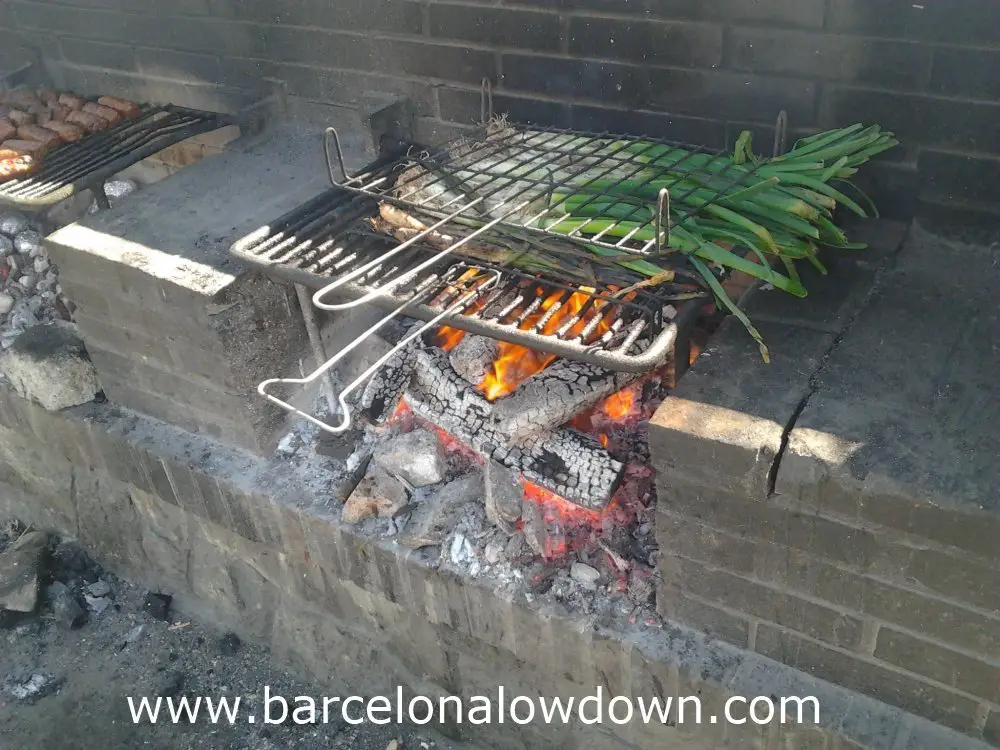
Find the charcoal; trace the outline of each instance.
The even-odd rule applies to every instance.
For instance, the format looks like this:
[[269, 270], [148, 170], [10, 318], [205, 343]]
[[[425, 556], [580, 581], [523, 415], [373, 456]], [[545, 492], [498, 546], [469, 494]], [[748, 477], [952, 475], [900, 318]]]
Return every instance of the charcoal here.
[[454, 370], [472, 385], [477, 385], [482, 382], [499, 353], [499, 343], [495, 340], [484, 336], [474, 335], [466, 335], [450, 353], [449, 360]]

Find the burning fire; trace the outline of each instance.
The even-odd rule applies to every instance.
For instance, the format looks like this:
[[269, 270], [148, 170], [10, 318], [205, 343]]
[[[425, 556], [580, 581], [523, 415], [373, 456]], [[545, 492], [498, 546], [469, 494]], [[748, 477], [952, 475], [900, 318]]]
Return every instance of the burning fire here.
[[[492, 364], [478, 388], [491, 402], [512, 393], [524, 381], [548, 367], [558, 357], [520, 345], [499, 341], [497, 358]], [[582, 311], [595, 290], [591, 288], [582, 287], [564, 300], [565, 291], [559, 290], [553, 291], [540, 302], [537, 310], [526, 317], [519, 327], [523, 330], [530, 330], [541, 323], [540, 333], [551, 336]], [[603, 309], [607, 303], [598, 301], [568, 330], [567, 338], [580, 335], [596, 318], [600, 319], [589, 334], [591, 341], [603, 335], [610, 329], [603, 317]], [[435, 338], [435, 344], [445, 351], [451, 351], [466, 335], [464, 331], [449, 327], [440, 327]]]

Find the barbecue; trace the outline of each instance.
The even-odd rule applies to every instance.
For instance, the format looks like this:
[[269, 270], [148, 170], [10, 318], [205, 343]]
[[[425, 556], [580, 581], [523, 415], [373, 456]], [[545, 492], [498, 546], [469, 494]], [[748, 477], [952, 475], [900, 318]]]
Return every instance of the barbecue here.
[[180, 141], [231, 124], [231, 119], [224, 115], [170, 105], [160, 106], [141, 105], [116, 97], [102, 96], [93, 102], [69, 93], [57, 94], [44, 88], [35, 92], [27, 90], [0, 91], [0, 134], [8, 137], [0, 146], [0, 202], [31, 210], [43, 209], [86, 189], [93, 190], [100, 206], [106, 208], [109, 202], [103, 191], [104, 182], [118, 172]]

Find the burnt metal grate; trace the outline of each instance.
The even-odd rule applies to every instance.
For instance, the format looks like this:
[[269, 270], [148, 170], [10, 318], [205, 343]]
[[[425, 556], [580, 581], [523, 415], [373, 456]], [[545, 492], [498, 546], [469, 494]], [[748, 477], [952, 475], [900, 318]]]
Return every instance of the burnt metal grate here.
[[109, 178], [126, 168], [185, 139], [229, 125], [233, 121], [226, 115], [169, 105], [144, 107], [139, 115], [104, 131], [89, 135], [77, 143], [65, 144], [47, 154], [39, 171], [28, 177], [0, 183], [0, 202], [28, 209], [43, 209], [86, 189], [92, 189], [104, 208], [107, 203], [102, 184]]
[[[333, 184], [357, 193], [369, 195], [421, 216], [459, 216], [474, 227], [494, 220], [507, 229], [512, 227], [637, 255], [661, 255], [666, 247], [671, 229], [716, 203], [730, 189], [752, 183], [756, 165], [736, 165], [727, 153], [700, 146], [643, 136], [631, 136], [519, 125], [495, 120], [479, 140], [460, 139], [431, 151], [411, 144], [352, 176], [347, 174], [337, 132], [328, 128], [326, 143], [327, 164]], [[614, 221], [592, 220], [566, 224], [569, 194], [588, 196], [583, 204], [574, 206], [575, 213], [594, 204], [612, 202], [624, 207]], [[627, 204], [613, 187], [626, 179], [648, 185], [649, 205]]]
[[[441, 321], [449, 326], [619, 371], [644, 372], [664, 363], [672, 353], [680, 335], [686, 335], [697, 314], [702, 293], [690, 286], [673, 284], [637, 289], [622, 297], [619, 289], [598, 285], [581, 290], [579, 285], [476, 260], [476, 268], [498, 272], [497, 281], [476, 303]], [[458, 294], [452, 281], [469, 262], [456, 251], [443, 253], [424, 242], [401, 243], [372, 230], [365, 221], [378, 217], [378, 202], [335, 187], [238, 241], [230, 250], [235, 257], [269, 275], [314, 289], [325, 289], [338, 280], [347, 280], [336, 288], [337, 296], [357, 300], [369, 297], [374, 305], [395, 310], [408, 303], [405, 314], [426, 321], [439, 317]], [[572, 313], [553, 325], [555, 314], [569, 304]], [[442, 225], [442, 231], [468, 232], [468, 227]], [[488, 242], [492, 235], [483, 232], [477, 239]]]

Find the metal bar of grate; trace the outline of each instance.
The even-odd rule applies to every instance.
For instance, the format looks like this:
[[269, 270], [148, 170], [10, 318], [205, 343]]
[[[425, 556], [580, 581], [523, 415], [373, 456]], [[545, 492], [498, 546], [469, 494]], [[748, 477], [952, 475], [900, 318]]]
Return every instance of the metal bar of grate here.
[[[349, 177], [343, 166], [337, 133], [328, 130], [327, 159], [333, 184], [390, 203], [402, 209], [438, 218], [464, 209], [482, 221], [500, 218], [503, 226], [574, 240], [641, 256], [661, 255], [670, 230], [698, 214], [733, 188], [752, 183], [756, 169], [754, 164], [736, 165], [726, 153], [684, 143], [652, 138], [503, 124], [488, 128], [486, 137], [479, 140], [460, 140], [432, 151], [412, 147]], [[575, 211], [597, 204], [613, 203], [625, 214], [613, 220], [581, 219], [567, 221], [570, 196], [587, 196]], [[614, 189], [625, 179], [637, 183], [645, 194], [639, 202]], [[663, 223], [656, 203], [670, 195], [670, 207]], [[334, 157], [341, 160], [341, 179], [333, 172]]]
[[[681, 285], [663, 285], [654, 289], [638, 289], [622, 298], [615, 289], [599, 285], [582, 289], [579, 285], [476, 260], [477, 267], [499, 272], [497, 283], [474, 304], [445, 319], [446, 325], [565, 357], [591, 362], [613, 370], [641, 372], [662, 364], [670, 354], [679, 329], [692, 324], [700, 303], [684, 304], [692, 289]], [[407, 308], [407, 314], [425, 320], [438, 317], [458, 292], [444, 280], [454, 278], [455, 270], [471, 261], [449, 252], [432, 264], [428, 260], [442, 254], [440, 248], [418, 243], [407, 246], [374, 231], [366, 222], [379, 216], [376, 200], [334, 187], [239, 241], [230, 250], [236, 257], [270, 275], [320, 291], [339, 281], [338, 295], [353, 300], [368, 298], [384, 309], [395, 310], [419, 289], [425, 294]], [[444, 225], [461, 240], [468, 236], [468, 227]], [[557, 309], [569, 305], [571, 314], [551, 324]], [[664, 314], [671, 304], [680, 311], [675, 320]], [[487, 242], [498, 238], [487, 231], [479, 238]]]
[[29, 177], [0, 183], [0, 202], [28, 209], [41, 209], [70, 197], [81, 190], [94, 189], [96, 193], [105, 180], [126, 168], [185, 139], [226, 126], [233, 121], [226, 115], [167, 105], [160, 107], [144, 107], [139, 116], [124, 121], [105, 131], [89, 135], [77, 143], [65, 144], [46, 155], [39, 171]]

